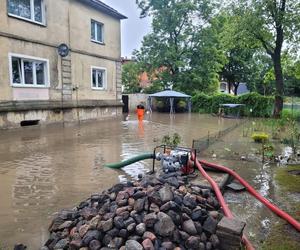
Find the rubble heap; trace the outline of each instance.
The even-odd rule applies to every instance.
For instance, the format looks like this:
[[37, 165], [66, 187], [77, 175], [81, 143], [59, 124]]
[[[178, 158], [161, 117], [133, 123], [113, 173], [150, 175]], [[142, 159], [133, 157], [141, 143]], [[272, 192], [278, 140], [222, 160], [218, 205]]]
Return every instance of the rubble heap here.
[[[41, 250], [64, 249], [98, 250], [103, 249], [149, 250], [156, 249], [176, 250], [193, 249], [222, 249], [222, 245], [217, 234], [217, 226], [222, 218], [219, 203], [211, 191], [189, 183], [186, 176], [182, 176], [180, 172], [163, 174], [158, 177], [147, 175], [138, 181], [115, 185], [110, 189], [99, 194], [94, 194], [88, 199], [80, 203], [76, 208], [61, 211], [53, 220], [49, 228], [50, 237]], [[233, 235], [237, 241], [237, 248], [241, 237], [241, 231]]]

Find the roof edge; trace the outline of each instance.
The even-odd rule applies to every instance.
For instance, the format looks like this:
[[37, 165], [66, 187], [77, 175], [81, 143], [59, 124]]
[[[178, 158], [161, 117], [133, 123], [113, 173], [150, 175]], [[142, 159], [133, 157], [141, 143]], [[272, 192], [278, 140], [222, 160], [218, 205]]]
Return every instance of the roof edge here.
[[78, 0], [103, 12], [104, 13], [113, 17], [121, 20], [122, 19], [127, 19], [127, 17], [111, 7], [99, 0]]

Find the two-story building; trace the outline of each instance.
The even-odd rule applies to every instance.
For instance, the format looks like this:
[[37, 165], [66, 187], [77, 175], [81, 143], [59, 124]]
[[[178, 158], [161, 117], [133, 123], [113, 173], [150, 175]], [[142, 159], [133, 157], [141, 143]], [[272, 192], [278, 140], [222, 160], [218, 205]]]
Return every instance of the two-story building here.
[[0, 0], [0, 128], [7, 128], [33, 124], [46, 124], [60, 122], [82, 121], [92, 119], [100, 119], [120, 115], [122, 110], [121, 91], [121, 41], [120, 22], [125, 16], [98, 0]]

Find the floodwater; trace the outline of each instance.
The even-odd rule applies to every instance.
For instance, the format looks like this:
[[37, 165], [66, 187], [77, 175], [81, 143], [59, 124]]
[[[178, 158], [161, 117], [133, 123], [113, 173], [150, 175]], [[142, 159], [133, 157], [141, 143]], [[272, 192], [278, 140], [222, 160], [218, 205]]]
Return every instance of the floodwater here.
[[[202, 153], [202, 157], [206, 158], [210, 161], [229, 167], [234, 170], [260, 193], [264, 197], [283, 210], [290, 214], [291, 208], [298, 202], [300, 202], [300, 186], [299, 193], [291, 194], [283, 191], [280, 187], [276, 185], [274, 178], [277, 168], [285, 167], [274, 164], [264, 164], [259, 161], [257, 152], [261, 151], [261, 145], [248, 140], [250, 133], [244, 138], [246, 122], [225, 136], [219, 141], [215, 143]], [[282, 220], [275, 215], [261, 203], [247, 192], [240, 192], [226, 191], [224, 197], [234, 215], [247, 223], [245, 231], [250, 241], [256, 248], [260, 249], [262, 243], [267, 237], [272, 227]], [[290, 226], [290, 230], [294, 233], [296, 238], [300, 239], [300, 234]], [[285, 154], [286, 148], [282, 147], [282, 155]], [[251, 160], [241, 160], [242, 157]], [[280, 149], [280, 144], [276, 146]], [[215, 158], [210, 157], [214, 154]]]
[[93, 193], [101, 191], [122, 180], [137, 176], [151, 167], [151, 162], [147, 161], [138, 163], [132, 167], [128, 167], [123, 170], [114, 170], [103, 167], [105, 163], [120, 161], [140, 153], [152, 151], [154, 146], [160, 144], [160, 139], [167, 134], [178, 133], [183, 137], [182, 146], [191, 146], [193, 139], [197, 139], [205, 136], [209, 133], [214, 133], [234, 125], [238, 121], [227, 119], [220, 119], [209, 115], [189, 114], [177, 114], [171, 118], [168, 114], [154, 114], [147, 116], [145, 122], [139, 123], [133, 116], [128, 119], [119, 119], [68, 126], [53, 126], [45, 128], [33, 127], [7, 131], [0, 131], [0, 249], [12, 249], [15, 243], [22, 243], [28, 246], [28, 249], [38, 249], [44, 243], [48, 236], [47, 228], [54, 213], [64, 208], [74, 207]]

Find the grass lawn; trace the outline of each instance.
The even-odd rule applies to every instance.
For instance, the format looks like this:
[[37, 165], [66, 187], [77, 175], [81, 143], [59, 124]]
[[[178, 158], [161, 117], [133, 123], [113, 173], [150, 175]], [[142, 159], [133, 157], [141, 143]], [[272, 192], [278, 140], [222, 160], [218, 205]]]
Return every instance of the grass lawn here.
[[300, 175], [298, 175], [290, 174], [289, 171], [294, 171], [299, 170], [300, 172], [300, 165], [298, 166], [290, 166], [278, 169], [275, 178], [277, 182], [285, 191], [292, 192], [296, 192], [300, 193]]
[[[298, 232], [285, 222], [286, 221], [281, 220], [280, 222], [273, 227], [267, 239], [263, 244], [262, 249], [267, 250], [296, 250], [300, 249], [300, 233]], [[300, 166], [287, 166], [289, 167], [279, 168], [276, 173], [275, 178], [276, 181], [283, 191], [282, 196], [287, 192], [300, 193], [300, 175], [293, 175], [289, 173], [289, 171], [300, 170]], [[292, 207], [290, 211], [288, 211], [296, 220], [300, 221], [300, 202], [295, 202], [297, 203], [291, 204]]]

